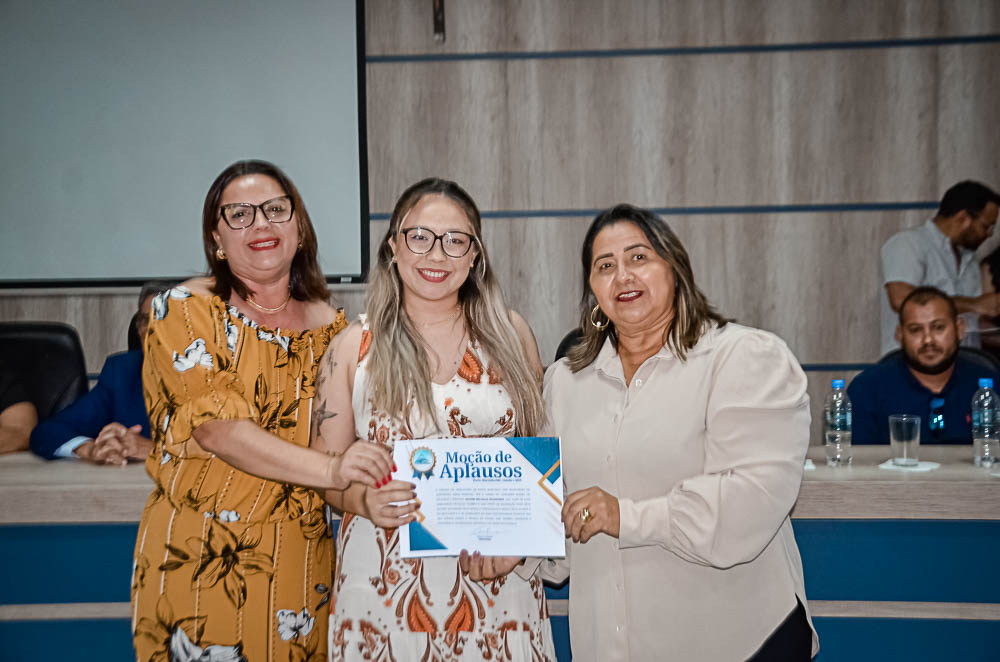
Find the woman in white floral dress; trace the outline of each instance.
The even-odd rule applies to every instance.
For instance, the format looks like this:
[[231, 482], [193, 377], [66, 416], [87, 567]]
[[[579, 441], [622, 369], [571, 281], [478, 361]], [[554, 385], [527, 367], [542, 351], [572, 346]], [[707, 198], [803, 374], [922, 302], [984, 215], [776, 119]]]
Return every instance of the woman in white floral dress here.
[[[334, 449], [347, 448], [357, 437], [390, 449], [396, 440], [429, 437], [510, 436], [536, 434], [545, 417], [540, 392], [541, 367], [534, 338], [524, 319], [506, 307], [481, 240], [481, 220], [474, 201], [455, 182], [429, 178], [407, 188], [396, 205], [372, 273], [366, 317], [335, 338], [321, 366], [313, 412], [324, 446]], [[554, 649], [542, 581], [522, 570], [521, 559], [480, 557], [400, 559], [397, 527], [413, 520], [417, 506], [413, 483], [391, 479], [372, 487], [356, 485], [343, 492], [328, 491], [328, 500], [344, 514], [339, 534], [329, 646], [332, 660], [555, 660]]]

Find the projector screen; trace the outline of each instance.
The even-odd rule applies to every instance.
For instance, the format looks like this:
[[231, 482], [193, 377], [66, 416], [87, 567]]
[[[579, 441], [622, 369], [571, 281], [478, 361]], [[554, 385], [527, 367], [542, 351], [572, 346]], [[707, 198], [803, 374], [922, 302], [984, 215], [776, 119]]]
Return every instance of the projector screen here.
[[298, 186], [318, 234], [322, 269], [333, 280], [360, 280], [367, 268], [368, 212], [364, 127], [362, 3], [351, 0], [61, 0], [3, 0], [0, 4], [0, 160], [0, 197], [3, 201], [3, 236], [0, 242], [0, 285], [44, 285], [131, 284], [150, 278], [183, 278], [205, 272], [200, 211], [209, 185], [224, 168], [238, 159], [263, 159], [279, 165]]

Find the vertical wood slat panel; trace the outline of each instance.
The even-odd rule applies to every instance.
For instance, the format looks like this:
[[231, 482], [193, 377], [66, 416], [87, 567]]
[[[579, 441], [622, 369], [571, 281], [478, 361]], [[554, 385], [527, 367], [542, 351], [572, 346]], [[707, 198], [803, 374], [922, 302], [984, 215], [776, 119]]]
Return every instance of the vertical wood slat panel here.
[[132, 292], [89, 294], [82, 290], [70, 293], [45, 292], [11, 295], [6, 293], [0, 297], [0, 321], [55, 321], [67, 323], [74, 327], [80, 336], [88, 372], [95, 373], [99, 372], [108, 354], [127, 350], [127, 331], [129, 322], [136, 309], [138, 292], [138, 287]]
[[447, 39], [443, 44], [434, 42], [430, 3], [392, 0], [369, 0], [365, 3], [368, 54], [525, 52], [582, 49], [612, 49], [796, 43], [916, 38], [993, 33], [1000, 28], [1000, 7], [990, 0], [964, 0], [953, 2], [934, 0], [725, 0], [630, 0], [624, 3], [619, 0], [448, 0], [445, 4]]
[[[123, 289], [119, 292], [90, 294], [83, 290], [66, 293], [50, 292], [3, 294], [0, 298], [0, 321], [56, 321], [71, 324], [81, 337], [88, 373], [99, 373], [107, 356], [127, 349], [127, 331], [130, 320], [136, 309], [138, 287], [134, 291]], [[331, 304], [345, 308], [345, 312], [351, 319], [363, 311], [364, 287], [359, 285], [333, 285], [332, 289]]]
[[440, 174], [463, 182], [485, 210], [597, 209], [625, 199], [647, 206], [830, 204], [937, 200], [946, 188], [965, 175], [992, 182], [1000, 177], [1000, 133], [988, 129], [1000, 96], [991, 78], [1000, 64], [1000, 43], [928, 48], [595, 59], [369, 64], [371, 209], [386, 213], [403, 187], [427, 175]]

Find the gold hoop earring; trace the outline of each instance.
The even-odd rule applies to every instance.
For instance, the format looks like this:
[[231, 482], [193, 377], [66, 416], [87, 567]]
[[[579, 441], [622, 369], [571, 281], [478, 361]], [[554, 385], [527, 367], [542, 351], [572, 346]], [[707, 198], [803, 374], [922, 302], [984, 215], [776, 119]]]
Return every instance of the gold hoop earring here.
[[221, 246], [218, 246], [215, 255], [218, 261], [223, 261], [226, 259], [226, 255], [224, 251]]
[[593, 327], [599, 330], [602, 330], [608, 326], [610, 322], [610, 320], [605, 321], [603, 324], [598, 324], [595, 320], [595, 315], [601, 312], [600, 308], [598, 303], [592, 310], [590, 316], [590, 321]]

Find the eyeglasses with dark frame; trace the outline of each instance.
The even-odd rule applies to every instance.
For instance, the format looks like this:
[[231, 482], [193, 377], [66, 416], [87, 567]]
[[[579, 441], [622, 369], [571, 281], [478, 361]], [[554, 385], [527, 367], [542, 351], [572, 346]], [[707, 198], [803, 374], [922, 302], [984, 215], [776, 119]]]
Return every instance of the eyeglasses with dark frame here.
[[220, 214], [222, 218], [231, 229], [238, 230], [249, 228], [255, 223], [258, 208], [270, 223], [284, 223], [290, 221], [294, 211], [294, 205], [289, 195], [284, 195], [266, 201], [258, 205], [247, 203], [233, 203], [220, 206]]
[[432, 252], [435, 242], [440, 241], [444, 254], [449, 257], [456, 258], [464, 257], [472, 247], [475, 237], [469, 233], [458, 231], [448, 231], [439, 235], [427, 228], [417, 226], [410, 228], [402, 229], [398, 232], [403, 235], [406, 246], [413, 254], [422, 255]]

